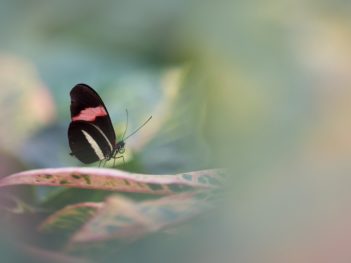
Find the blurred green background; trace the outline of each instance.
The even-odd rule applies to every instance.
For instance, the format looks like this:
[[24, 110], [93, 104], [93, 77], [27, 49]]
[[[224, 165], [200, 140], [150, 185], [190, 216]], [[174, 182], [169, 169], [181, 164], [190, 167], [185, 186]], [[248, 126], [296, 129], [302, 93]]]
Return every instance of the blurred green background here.
[[[351, 262], [350, 200], [351, 128], [351, 7], [349, 1], [186, 1], [155, 0], [139, 1], [74, 1], [0, 0], [0, 176], [26, 169], [82, 165], [70, 156], [66, 134], [69, 121], [69, 91], [77, 83], [84, 82], [95, 88], [104, 100], [118, 133], [122, 132], [125, 122], [125, 108], [129, 110], [131, 124], [130, 131], [152, 114], [153, 120], [127, 143], [128, 164], [118, 167], [128, 170], [155, 174], [183, 172], [223, 166], [229, 169], [228, 197], [210, 223], [202, 224], [181, 241], [164, 243], [162, 238], [146, 241], [121, 255], [119, 260], [127, 262], [135, 260], [181, 262]], [[1, 250], [9, 255], [9, 263], [14, 253], [4, 245]], [[43, 198], [52, 190], [40, 189]]]

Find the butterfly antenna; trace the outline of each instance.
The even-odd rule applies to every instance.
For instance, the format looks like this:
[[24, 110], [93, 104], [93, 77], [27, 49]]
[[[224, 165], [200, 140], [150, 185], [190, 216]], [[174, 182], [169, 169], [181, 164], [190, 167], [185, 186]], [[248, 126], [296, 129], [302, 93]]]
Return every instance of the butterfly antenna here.
[[130, 137], [136, 133], [143, 127], [148, 123], [146, 122], [149, 122], [151, 120], [152, 116], [150, 116], [142, 125], [133, 132], [127, 136], [124, 140], [126, 140]]
[[126, 108], [126, 127], [122, 137], [122, 141], [123, 141], [127, 131], [128, 127], [128, 119], [129, 121], [128, 115], [128, 111]]

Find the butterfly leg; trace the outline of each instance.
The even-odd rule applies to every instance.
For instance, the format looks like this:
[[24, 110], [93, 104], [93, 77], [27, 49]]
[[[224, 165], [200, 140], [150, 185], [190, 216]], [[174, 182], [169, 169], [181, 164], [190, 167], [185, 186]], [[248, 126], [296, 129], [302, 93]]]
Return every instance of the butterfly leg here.
[[113, 157], [114, 159], [113, 167], [115, 167], [115, 163], [116, 159], [122, 158], [123, 160], [123, 164], [125, 164], [124, 156], [122, 155], [120, 156], [116, 157], [118, 156]]
[[103, 159], [99, 161], [99, 166], [97, 167], [102, 167], [100, 166], [105, 167], [106, 163], [107, 163], [107, 159]]
[[114, 159], [113, 164], [112, 168], [113, 167], [115, 167], [116, 156], [118, 153], [118, 151], [116, 151], [113, 155], [112, 159], [113, 158]]

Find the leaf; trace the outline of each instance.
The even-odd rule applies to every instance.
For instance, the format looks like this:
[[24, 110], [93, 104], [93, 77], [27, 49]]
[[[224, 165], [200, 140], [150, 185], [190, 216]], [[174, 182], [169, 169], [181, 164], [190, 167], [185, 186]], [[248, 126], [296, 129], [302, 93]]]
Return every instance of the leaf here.
[[[21, 256], [26, 257], [26, 260], [24, 259], [18, 262], [41, 262], [62, 263], [93, 263], [89, 259], [77, 257], [71, 256], [73, 255], [68, 255], [58, 252], [47, 250], [29, 245], [27, 244], [20, 244], [17, 249], [20, 249], [20, 252], [18, 252]], [[22, 252], [23, 255], [21, 255]], [[19, 258], [22, 259], [22, 257]]]
[[75, 229], [77, 224], [82, 224], [95, 213], [98, 209], [102, 207], [102, 203], [87, 202], [85, 203], [81, 203], [67, 206], [48, 217], [38, 228], [40, 232], [48, 233], [58, 231], [65, 231]]
[[51, 215], [45, 220], [42, 222], [38, 228], [38, 231], [45, 235], [50, 237], [50, 246], [57, 246], [66, 242], [74, 232], [78, 229], [84, 224], [102, 207], [102, 203], [87, 202], [81, 203], [67, 206]]
[[119, 240], [124, 243], [128, 243], [149, 234], [171, 227], [184, 221], [188, 220], [210, 208], [210, 204], [206, 201], [198, 198], [198, 193], [192, 192], [173, 195], [161, 198], [157, 200], [147, 201], [138, 203], [120, 196], [112, 196], [107, 199], [103, 206], [92, 219], [85, 224], [71, 239], [71, 243], [81, 243], [114, 240]]
[[187, 191], [205, 189], [216, 189], [221, 185], [222, 177], [224, 174], [223, 170], [218, 169], [198, 171], [173, 175], [156, 175], [131, 173], [114, 169], [92, 168], [86, 168], [73, 167], [69, 168], [58, 168], [31, 170], [14, 174], [0, 179], [0, 187], [15, 185], [60, 186], [75, 188], [95, 189], [104, 190], [126, 192], [145, 193], [149, 194], [164, 195]]
[[0, 103], [1, 107], [0, 116], [0, 123], [7, 123], [0, 128], [0, 147], [7, 150], [12, 153], [20, 153], [20, 148], [24, 141], [32, 135], [36, 131], [53, 120], [55, 112], [53, 99], [47, 88], [43, 83], [34, 65], [29, 61], [17, 56], [0, 53]]

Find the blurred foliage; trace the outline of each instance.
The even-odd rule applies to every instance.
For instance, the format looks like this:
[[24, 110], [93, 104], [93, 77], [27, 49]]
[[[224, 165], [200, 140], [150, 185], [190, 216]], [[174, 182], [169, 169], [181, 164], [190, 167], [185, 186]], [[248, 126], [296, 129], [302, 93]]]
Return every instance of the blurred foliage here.
[[[351, 68], [351, 7], [349, 1], [273, 1], [183, 1], [158, 0], [136, 1], [78, 1], [0, 0], [0, 131], [1, 177], [21, 169], [81, 165], [69, 155], [66, 131], [69, 121], [69, 91], [76, 83], [84, 82], [94, 87], [104, 100], [118, 134], [124, 128], [125, 108], [130, 111], [131, 131], [150, 115], [155, 116], [149, 124], [127, 143], [127, 163], [118, 167], [131, 171], [159, 174], [182, 172], [212, 167], [228, 167], [231, 172], [228, 185], [229, 199], [218, 210], [192, 224], [185, 233], [170, 237], [160, 234], [129, 247], [119, 254], [121, 261], [141, 259], [145, 262], [154, 262], [160, 259], [178, 262], [349, 262], [351, 258], [349, 247], [350, 196], [349, 185], [351, 146], [350, 134]], [[50, 204], [50, 197], [57, 198], [54, 203], [66, 205], [65, 194], [78, 202], [86, 200], [102, 201], [106, 196], [95, 192], [40, 188], [30, 189], [16, 189], [16, 194], [27, 196], [29, 205]], [[14, 228], [7, 222], [0, 228], [5, 230]], [[1, 251], [9, 251], [1, 238]], [[16, 239], [24, 240], [25, 232]], [[26, 226], [30, 228], [32, 221], [27, 220]]]

